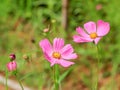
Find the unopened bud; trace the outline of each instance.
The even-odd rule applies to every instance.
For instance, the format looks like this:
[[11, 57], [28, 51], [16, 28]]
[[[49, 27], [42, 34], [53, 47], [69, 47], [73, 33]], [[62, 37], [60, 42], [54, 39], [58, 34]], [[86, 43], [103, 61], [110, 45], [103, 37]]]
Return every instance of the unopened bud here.
[[14, 54], [10, 54], [9, 56], [12, 61], [16, 59], [16, 55]]
[[96, 4], [96, 10], [101, 10], [102, 8], [102, 4], [98, 4], [97, 6]]
[[15, 71], [17, 69], [17, 65], [16, 61], [12, 61], [8, 63], [7, 66], [8, 71]]
[[46, 28], [42, 31], [45, 33], [49, 31], [49, 28]]
[[53, 19], [51, 22], [54, 23], [57, 21]]
[[28, 63], [29, 61], [29, 56], [25, 55], [23, 55], [23, 59], [27, 61]]

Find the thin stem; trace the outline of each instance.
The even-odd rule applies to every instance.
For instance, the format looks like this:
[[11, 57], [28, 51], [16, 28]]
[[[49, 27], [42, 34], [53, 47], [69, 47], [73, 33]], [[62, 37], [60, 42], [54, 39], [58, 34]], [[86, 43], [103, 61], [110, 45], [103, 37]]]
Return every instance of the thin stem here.
[[109, 90], [113, 90], [115, 87], [115, 78], [116, 72], [118, 65], [119, 64], [113, 63], [112, 73], [111, 82], [111, 89]]
[[20, 80], [17, 75], [16, 73], [15, 75], [19, 83], [22, 90], [24, 90], [24, 89]]
[[93, 77], [97, 77], [95, 79], [94, 86], [93, 90], [98, 90], [98, 86], [99, 76], [99, 72], [100, 60], [99, 48], [97, 44], [96, 48], [97, 54], [97, 68], [96, 69], [98, 70], [95, 70], [95, 76]]
[[55, 65], [54, 68], [54, 78], [55, 90], [59, 90], [59, 81], [58, 83], [59, 77], [59, 69], [58, 65]]
[[8, 72], [6, 68], [6, 90], [8, 90], [7, 80], [8, 78]]

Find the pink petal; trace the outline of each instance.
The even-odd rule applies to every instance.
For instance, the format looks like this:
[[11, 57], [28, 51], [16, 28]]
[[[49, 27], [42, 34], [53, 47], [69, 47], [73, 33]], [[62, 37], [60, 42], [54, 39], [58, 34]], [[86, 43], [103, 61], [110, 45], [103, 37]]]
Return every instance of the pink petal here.
[[102, 37], [99, 37], [95, 39], [94, 42], [96, 45], [97, 45], [99, 41]]
[[60, 61], [60, 65], [64, 67], [68, 67], [74, 64], [74, 62], [72, 62], [64, 60], [60, 60], [59, 63]]
[[44, 54], [45, 60], [46, 58], [48, 62], [49, 61], [51, 63], [55, 62], [54, 61], [45, 51]]
[[55, 65], [53, 64], [60, 64], [60, 59], [56, 59], [47, 55], [48, 54], [44, 53], [45, 58], [50, 62], [50, 65], [51, 67]]
[[64, 46], [60, 52], [63, 59], [73, 59], [77, 58], [77, 57], [76, 53], [73, 53], [74, 50], [72, 46], [70, 45], [72, 44], [68, 44]]
[[90, 21], [90, 22], [85, 23], [84, 26], [85, 30], [90, 34], [96, 32], [96, 26], [95, 22]]
[[53, 64], [56, 64], [56, 61], [52, 62], [50, 65], [51, 67], [55, 65]]
[[97, 32], [98, 36], [102, 36], [106, 35], [109, 31], [110, 30], [110, 26], [108, 22], [105, 22], [101, 20], [98, 20], [97, 25]]
[[13, 71], [17, 69], [17, 63], [14, 61], [12, 61], [7, 64], [7, 68], [9, 71]]
[[54, 62], [51, 63], [51, 66], [54, 66], [55, 64], [59, 64], [64, 67], [69, 67], [69, 66], [74, 64], [74, 62], [67, 61], [62, 59], [59, 60], [55, 59]]
[[44, 55], [48, 62], [49, 60], [50, 64], [51, 67], [55, 65], [53, 64], [60, 64], [60, 59], [56, 59], [50, 56], [48, 56], [45, 52]]
[[52, 61], [50, 67], [51, 65], [51, 67], [55, 65], [56, 64], [60, 64], [60, 59], [58, 59], [52, 58], [53, 62]]
[[50, 65], [51, 67], [55, 65], [55, 64], [59, 64], [64, 67], [67, 67], [75, 63], [73, 62], [68, 61], [61, 59], [56, 59], [48, 57], [47, 58], [49, 59], [47, 59], [51, 64]]
[[9, 63], [11, 63], [10, 61], [7, 65], [7, 67], [8, 71], [12, 71], [13, 69], [12, 65]]
[[81, 36], [85, 37], [89, 37], [89, 36], [81, 27], [77, 27], [76, 30], [80, 35]]
[[72, 46], [70, 45], [72, 44], [68, 44], [66, 45], [61, 49], [60, 53], [63, 55], [67, 55], [72, 54], [74, 50]]
[[62, 59], [58, 59], [52, 58], [53, 62], [52, 61], [51, 66], [55, 65], [56, 64], [60, 64], [61, 60]]
[[69, 60], [72, 59], [76, 59], [77, 58], [77, 54], [75, 53], [71, 54], [66, 54], [68, 55], [62, 54], [62, 58], [65, 59]]
[[78, 35], [74, 35], [73, 37], [73, 41], [78, 43], [91, 42], [94, 40], [89, 37], [81, 37]]
[[55, 38], [53, 42], [53, 47], [55, 51], [59, 51], [64, 45], [64, 40], [61, 38]]
[[51, 54], [52, 52], [52, 47], [49, 41], [47, 40], [49, 39], [44, 39], [40, 41], [39, 44], [43, 51], [44, 52], [48, 53], [46, 54]]

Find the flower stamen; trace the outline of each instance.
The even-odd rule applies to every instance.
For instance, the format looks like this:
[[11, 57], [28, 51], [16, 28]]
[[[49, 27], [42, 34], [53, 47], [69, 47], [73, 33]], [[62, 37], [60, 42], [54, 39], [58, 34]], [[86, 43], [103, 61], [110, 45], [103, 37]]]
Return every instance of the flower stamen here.
[[91, 39], [94, 39], [98, 37], [97, 34], [98, 33], [91, 33], [90, 36]]
[[61, 54], [58, 52], [53, 52], [52, 56], [54, 57], [52, 58], [59, 59], [61, 58]]

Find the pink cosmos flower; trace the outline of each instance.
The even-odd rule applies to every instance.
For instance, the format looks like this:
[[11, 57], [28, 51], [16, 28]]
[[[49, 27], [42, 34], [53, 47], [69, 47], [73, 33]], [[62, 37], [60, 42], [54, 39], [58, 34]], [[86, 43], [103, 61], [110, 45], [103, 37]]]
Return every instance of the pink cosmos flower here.
[[107, 34], [108, 34], [109, 30], [110, 30], [110, 26], [108, 22], [105, 22], [101, 20], [98, 20], [97, 25], [95, 22], [91, 21], [84, 24], [84, 29], [80, 27], [77, 27], [76, 30], [77, 31], [79, 35], [75, 35], [73, 36], [73, 40], [78, 43], [91, 42], [95, 42], [93, 43], [97, 44], [101, 38]]
[[42, 31], [45, 33], [49, 31], [49, 28], [46, 28]]
[[102, 8], [102, 4], [98, 4], [97, 6], [96, 4], [96, 10], [101, 10]]
[[69, 61], [69, 59], [73, 59], [77, 58], [77, 57], [76, 53], [72, 53], [74, 52], [74, 50], [71, 45], [72, 44], [68, 44], [64, 46], [64, 40], [61, 38], [55, 38], [53, 41], [53, 47], [48, 40], [49, 39], [44, 39], [39, 42], [39, 44], [42, 49], [44, 53], [45, 58], [51, 63], [51, 67], [52, 66], [55, 64], [59, 64], [64, 67], [70, 67], [68, 66], [75, 64], [73, 62]]
[[7, 66], [8, 71], [13, 71], [17, 69], [17, 65], [16, 61], [12, 61], [8, 63]]

